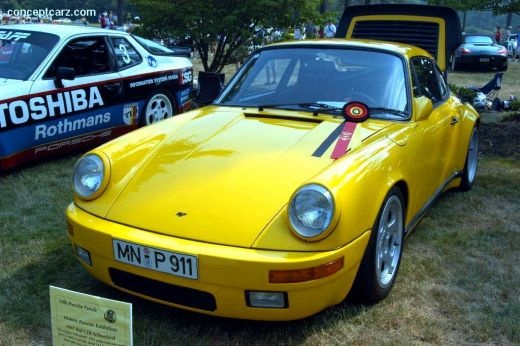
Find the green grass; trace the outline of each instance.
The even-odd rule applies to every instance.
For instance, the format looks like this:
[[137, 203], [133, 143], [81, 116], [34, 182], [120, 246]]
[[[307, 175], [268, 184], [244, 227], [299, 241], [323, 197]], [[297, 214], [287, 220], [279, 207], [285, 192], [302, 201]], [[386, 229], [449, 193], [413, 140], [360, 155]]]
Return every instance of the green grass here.
[[[347, 301], [305, 320], [283, 323], [267, 323], [214, 318], [163, 306], [129, 296], [106, 286], [91, 278], [76, 261], [66, 238], [64, 211], [72, 197], [70, 173], [78, 154], [15, 170], [0, 177], [0, 345], [48, 345], [52, 343], [48, 287], [51, 285], [133, 303], [134, 345], [168, 345], [172, 344], [201, 345], [277, 344], [296, 345], [366, 344], [499, 344], [520, 344], [520, 303], [518, 291], [520, 284], [520, 228], [519, 223], [520, 199], [520, 162], [511, 158], [481, 157], [477, 180], [473, 190], [467, 193], [447, 192], [428, 213], [406, 243], [400, 272], [394, 289], [387, 299], [374, 306], [357, 305]], [[450, 74], [451, 82], [463, 85], [479, 78], [486, 79], [493, 74]], [[519, 72], [517, 66], [506, 73], [504, 89], [508, 88]]]

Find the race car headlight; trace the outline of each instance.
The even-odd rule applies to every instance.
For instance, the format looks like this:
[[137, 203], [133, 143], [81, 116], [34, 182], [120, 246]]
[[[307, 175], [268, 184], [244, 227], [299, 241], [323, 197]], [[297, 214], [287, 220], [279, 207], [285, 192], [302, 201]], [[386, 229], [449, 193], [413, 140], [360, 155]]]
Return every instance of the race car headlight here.
[[317, 184], [311, 184], [301, 187], [293, 196], [289, 205], [289, 219], [290, 225], [294, 233], [299, 237], [305, 240], [312, 241], [319, 240], [328, 235], [327, 231], [333, 219], [334, 213], [334, 201], [330, 192], [322, 186]]
[[106, 187], [108, 183], [109, 171], [109, 165], [105, 162], [109, 161], [107, 159], [103, 160], [103, 158], [96, 154], [87, 154], [78, 160], [73, 171], [73, 187], [75, 192], [80, 198], [88, 200], [94, 199], [100, 195]]

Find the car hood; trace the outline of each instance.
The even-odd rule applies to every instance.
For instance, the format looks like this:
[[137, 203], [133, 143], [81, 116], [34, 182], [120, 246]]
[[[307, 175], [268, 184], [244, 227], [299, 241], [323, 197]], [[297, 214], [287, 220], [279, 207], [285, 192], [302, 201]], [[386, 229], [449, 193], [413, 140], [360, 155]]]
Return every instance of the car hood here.
[[21, 82], [20, 80], [11, 79], [1, 78], [0, 79], [0, 86], [4, 87], [10, 85], [14, 85]]
[[[200, 241], [246, 247], [250, 247], [261, 232], [288, 202], [290, 197], [297, 188], [334, 163], [330, 156], [337, 137], [330, 141], [331, 134], [343, 124], [339, 119], [303, 116], [289, 116], [296, 112], [282, 111], [259, 111], [252, 108], [250, 113], [237, 109], [208, 106], [213, 112], [202, 113], [169, 135], [145, 158], [112, 205], [106, 217], [110, 220], [155, 232]], [[360, 146], [361, 141], [381, 131], [389, 122], [370, 120], [358, 125], [351, 142], [351, 153]], [[328, 138], [330, 143], [326, 152], [320, 151]]]
[[25, 81], [21, 80], [13, 79], [0, 78], [0, 100], [3, 100], [11, 98], [29, 94], [33, 81]]

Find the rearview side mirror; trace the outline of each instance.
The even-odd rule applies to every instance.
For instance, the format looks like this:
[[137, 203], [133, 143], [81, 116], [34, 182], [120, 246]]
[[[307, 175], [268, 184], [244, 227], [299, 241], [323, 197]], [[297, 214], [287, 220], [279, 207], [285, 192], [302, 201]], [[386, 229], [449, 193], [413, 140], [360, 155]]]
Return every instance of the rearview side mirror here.
[[433, 105], [432, 101], [428, 98], [424, 96], [419, 97], [413, 98], [413, 110], [415, 121], [419, 121], [427, 119], [429, 117], [433, 110]]
[[74, 80], [75, 78], [75, 72], [74, 68], [68, 67], [57, 67], [56, 72], [56, 77], [54, 81], [55, 87], [58, 88], [63, 88], [64, 86], [62, 80]]

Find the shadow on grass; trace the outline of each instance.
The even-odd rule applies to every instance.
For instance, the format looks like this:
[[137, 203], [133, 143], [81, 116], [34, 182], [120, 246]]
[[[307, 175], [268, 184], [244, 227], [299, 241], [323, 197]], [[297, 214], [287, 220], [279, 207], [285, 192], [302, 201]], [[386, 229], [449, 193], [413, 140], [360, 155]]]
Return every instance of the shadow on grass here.
[[30, 335], [30, 343], [39, 343], [50, 344], [52, 339], [49, 297], [49, 285], [126, 302], [132, 303], [134, 344], [139, 345], [163, 345], [173, 340], [177, 343], [188, 344], [242, 344], [246, 343], [263, 344], [272, 343], [279, 344], [281, 340], [289, 343], [300, 344], [319, 330], [325, 329], [338, 323], [339, 320], [346, 320], [356, 317], [365, 307], [351, 304], [348, 300], [306, 319], [287, 322], [265, 322], [220, 318], [186, 311], [147, 301], [112, 288], [92, 278], [75, 259], [64, 235], [53, 250], [43, 253], [42, 260], [26, 265], [0, 281], [2, 293], [0, 319], [7, 328], [20, 335]]

